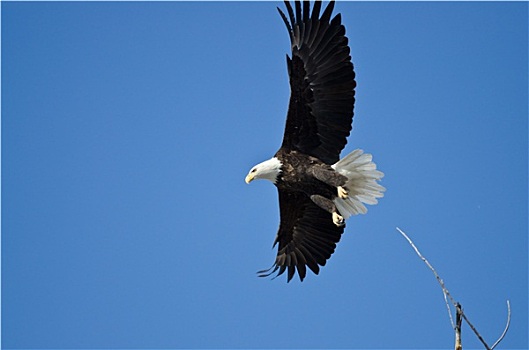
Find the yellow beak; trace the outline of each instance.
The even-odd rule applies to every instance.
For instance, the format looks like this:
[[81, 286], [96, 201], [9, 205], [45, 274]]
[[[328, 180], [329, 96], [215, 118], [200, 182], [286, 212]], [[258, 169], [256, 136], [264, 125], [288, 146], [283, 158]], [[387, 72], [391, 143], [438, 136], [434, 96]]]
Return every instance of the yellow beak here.
[[254, 180], [254, 175], [250, 173], [250, 174], [247, 175], [245, 179], [245, 182], [248, 184], [252, 181]]

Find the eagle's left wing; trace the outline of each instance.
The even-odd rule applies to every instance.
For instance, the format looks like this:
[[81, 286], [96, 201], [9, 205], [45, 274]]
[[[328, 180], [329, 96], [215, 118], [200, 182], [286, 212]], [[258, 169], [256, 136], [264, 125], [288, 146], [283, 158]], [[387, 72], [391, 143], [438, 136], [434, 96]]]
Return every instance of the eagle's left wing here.
[[340, 14], [331, 19], [334, 4], [332, 0], [320, 16], [321, 2], [316, 0], [311, 14], [308, 0], [303, 2], [303, 11], [299, 1], [295, 1], [295, 11], [287, 0], [285, 1], [288, 17], [278, 8], [290, 35], [291, 43], [292, 57], [286, 57], [290, 81], [291, 93], [283, 141], [281, 147], [285, 150], [295, 150], [316, 157], [328, 164], [337, 163], [341, 151], [345, 146], [352, 127], [353, 113], [356, 82], [347, 39]]
[[268, 276], [278, 271], [276, 277], [288, 270], [288, 282], [292, 279], [297, 269], [301, 282], [306, 277], [306, 266], [315, 273], [319, 274], [319, 266], [324, 266], [334, 251], [346, 226], [338, 227], [333, 223], [331, 214], [318, 207], [306, 196], [298, 192], [292, 192], [279, 189], [280, 225], [274, 244], [279, 244], [277, 257], [273, 266], [269, 270], [258, 271], [261, 277]]

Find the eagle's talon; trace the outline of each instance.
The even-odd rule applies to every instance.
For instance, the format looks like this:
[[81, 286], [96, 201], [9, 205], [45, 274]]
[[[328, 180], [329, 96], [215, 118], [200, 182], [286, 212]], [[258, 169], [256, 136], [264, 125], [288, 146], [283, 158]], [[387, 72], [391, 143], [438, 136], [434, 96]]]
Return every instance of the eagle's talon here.
[[344, 187], [340, 186], [337, 187], [338, 196], [342, 199], [344, 199], [344, 200], [348, 198], [348, 192]]
[[332, 215], [333, 222], [336, 226], [340, 227], [344, 225], [345, 223], [345, 221], [343, 217], [337, 213], [335, 212], [333, 212]]

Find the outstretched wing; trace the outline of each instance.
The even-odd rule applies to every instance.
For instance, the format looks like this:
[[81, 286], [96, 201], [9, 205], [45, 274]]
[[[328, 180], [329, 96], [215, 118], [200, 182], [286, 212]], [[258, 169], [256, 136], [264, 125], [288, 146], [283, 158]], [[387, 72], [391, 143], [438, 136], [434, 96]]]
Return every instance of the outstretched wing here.
[[316, 1], [311, 15], [309, 1], [303, 1], [303, 11], [299, 1], [295, 1], [295, 14], [289, 2], [285, 1], [289, 18], [278, 8], [290, 34], [292, 54], [292, 59], [287, 54], [287, 63], [290, 80], [291, 93], [282, 148], [288, 150], [296, 150], [316, 157], [328, 164], [333, 164], [339, 160], [339, 154], [346, 144], [352, 125], [354, 102], [355, 75], [344, 27], [341, 23], [341, 17], [339, 13], [331, 20], [334, 1], [330, 2], [320, 18], [321, 2]]
[[292, 192], [279, 189], [280, 221], [280, 226], [274, 244], [279, 244], [277, 257], [273, 265], [270, 269], [257, 272], [262, 277], [269, 276], [277, 271], [276, 277], [288, 271], [287, 281], [291, 281], [297, 269], [301, 282], [306, 277], [306, 266], [315, 273], [319, 274], [319, 266], [324, 266], [335, 250], [336, 246], [340, 239], [345, 227], [338, 227], [333, 223], [331, 215], [317, 206], [306, 196], [298, 192]]

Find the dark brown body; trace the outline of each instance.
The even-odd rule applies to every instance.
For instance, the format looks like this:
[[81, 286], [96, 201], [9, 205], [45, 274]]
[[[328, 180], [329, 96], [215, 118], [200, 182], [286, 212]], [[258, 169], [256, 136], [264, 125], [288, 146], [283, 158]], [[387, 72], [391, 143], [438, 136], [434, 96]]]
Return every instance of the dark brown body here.
[[338, 211], [333, 202], [337, 195], [337, 187], [345, 185], [347, 179], [344, 175], [339, 174], [329, 165], [314, 157], [295, 151], [285, 151], [281, 149], [275, 155], [282, 163], [282, 171], [279, 176], [276, 185], [278, 189], [299, 192], [304, 194], [320, 207], [330, 213]]

